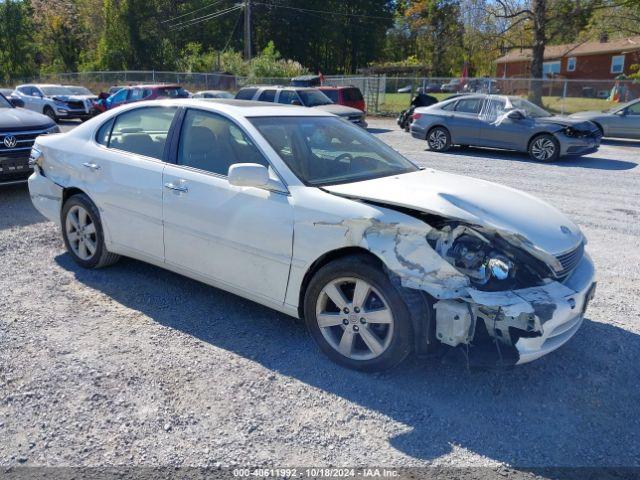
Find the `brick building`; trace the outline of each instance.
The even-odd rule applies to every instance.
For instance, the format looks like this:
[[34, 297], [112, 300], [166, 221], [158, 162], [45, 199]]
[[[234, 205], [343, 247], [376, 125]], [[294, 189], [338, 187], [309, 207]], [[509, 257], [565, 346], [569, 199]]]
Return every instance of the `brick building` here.
[[[628, 75], [632, 73], [631, 66], [640, 64], [640, 36], [621, 39], [611, 40], [603, 36], [600, 41], [547, 46], [544, 55], [543, 73], [545, 78], [611, 80], [622, 74]], [[530, 77], [531, 49], [514, 49], [496, 61], [496, 76], [504, 78], [523, 78]]]

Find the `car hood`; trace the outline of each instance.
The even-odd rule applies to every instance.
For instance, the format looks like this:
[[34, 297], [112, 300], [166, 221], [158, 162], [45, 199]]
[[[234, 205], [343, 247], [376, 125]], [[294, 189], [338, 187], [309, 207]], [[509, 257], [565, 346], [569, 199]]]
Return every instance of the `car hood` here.
[[329, 104], [325, 105], [321, 105], [311, 108], [315, 108], [321, 110], [340, 116], [354, 116], [356, 115], [361, 116], [363, 112], [357, 109], [337, 104]]
[[566, 116], [552, 116], [548, 117], [538, 117], [534, 119], [536, 124], [543, 125], [556, 125], [564, 127], [569, 126], [573, 127], [577, 130], [589, 130], [593, 129], [593, 124], [586, 120], [574, 118]]
[[82, 102], [86, 99], [96, 99], [97, 97], [98, 96], [76, 95], [56, 95], [49, 97], [55, 100], [66, 102], [71, 101], [78, 101]]
[[411, 209], [441, 216], [494, 231], [513, 243], [522, 247], [544, 260], [548, 260], [547, 255], [557, 255], [576, 248], [584, 238], [579, 228], [560, 211], [543, 201], [524, 192], [494, 183], [469, 177], [427, 169], [410, 173], [359, 182], [323, 187], [326, 191], [343, 196]]
[[50, 118], [42, 114], [37, 113], [33, 111], [20, 108], [4, 108], [0, 110], [0, 131], [14, 131], [18, 129], [37, 128], [46, 128], [54, 126]]

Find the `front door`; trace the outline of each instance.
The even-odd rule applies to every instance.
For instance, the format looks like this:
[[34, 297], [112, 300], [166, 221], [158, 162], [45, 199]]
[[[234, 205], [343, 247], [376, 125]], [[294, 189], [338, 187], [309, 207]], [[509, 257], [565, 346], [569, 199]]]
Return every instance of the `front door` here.
[[457, 102], [454, 108], [455, 111], [449, 121], [451, 125], [452, 142], [458, 144], [477, 145], [480, 129], [479, 113], [483, 101], [482, 97], [463, 98]]
[[227, 180], [229, 166], [236, 163], [257, 163], [269, 166], [268, 162], [246, 134], [232, 121], [218, 114], [190, 108], [185, 114], [175, 155], [175, 164], [166, 164], [163, 176], [164, 191], [163, 196], [164, 240], [166, 262], [228, 287], [271, 301], [284, 302], [292, 253], [293, 231], [293, 209], [289, 195], [258, 188], [231, 186]]

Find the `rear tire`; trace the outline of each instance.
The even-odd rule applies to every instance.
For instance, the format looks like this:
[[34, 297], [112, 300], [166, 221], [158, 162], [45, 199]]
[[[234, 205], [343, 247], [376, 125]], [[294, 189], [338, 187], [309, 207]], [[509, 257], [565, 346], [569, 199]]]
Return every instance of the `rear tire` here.
[[397, 286], [392, 283], [388, 276], [374, 260], [364, 254], [336, 260], [322, 267], [312, 278], [305, 293], [304, 302], [304, 317], [307, 328], [321, 350], [333, 361], [348, 368], [365, 371], [383, 371], [397, 366], [411, 353], [413, 346], [413, 330], [409, 310]]
[[539, 162], [551, 162], [556, 160], [559, 158], [560, 150], [560, 146], [556, 138], [550, 134], [542, 134], [535, 137], [530, 141], [528, 151], [530, 158]]
[[62, 232], [65, 245], [75, 262], [85, 268], [102, 268], [113, 264], [119, 260], [119, 255], [111, 253], [106, 249], [100, 216], [97, 208], [86, 194], [76, 194], [67, 199], [62, 208], [61, 217]]
[[429, 149], [433, 151], [441, 152], [445, 152], [449, 150], [452, 146], [450, 133], [447, 129], [443, 127], [438, 126], [431, 129], [427, 134], [426, 138]]

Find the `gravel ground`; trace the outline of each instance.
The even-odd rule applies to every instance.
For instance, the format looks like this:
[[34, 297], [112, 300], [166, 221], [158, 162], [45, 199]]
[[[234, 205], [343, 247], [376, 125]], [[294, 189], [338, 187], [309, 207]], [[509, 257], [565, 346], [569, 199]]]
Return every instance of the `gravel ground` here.
[[531, 472], [542, 466], [640, 466], [640, 261], [640, 142], [607, 141], [597, 154], [547, 165], [532, 163], [523, 155], [475, 149], [436, 155], [425, 150], [425, 144], [398, 130], [391, 119], [371, 119], [371, 131], [418, 163], [448, 171], [471, 175], [520, 188], [551, 202], [577, 221], [590, 241], [588, 248], [598, 268], [599, 287], [584, 324], [574, 339], [560, 350], [532, 364], [506, 371], [468, 370], [463, 366], [414, 359], [389, 374], [369, 375], [338, 368], [319, 353], [300, 323], [222, 291], [127, 258], [109, 269], [83, 271], [66, 255], [59, 232], [32, 208], [25, 186], [0, 188], [0, 465], [95, 466], [124, 465], [208, 466], [249, 465], [304, 466], [391, 466], [490, 467], [485, 471], [516, 475], [502, 470], [506, 464]]

